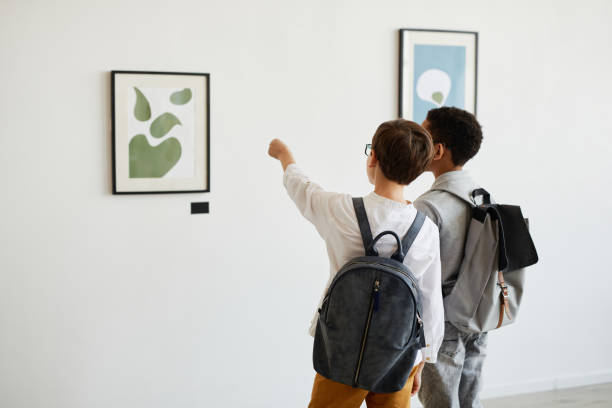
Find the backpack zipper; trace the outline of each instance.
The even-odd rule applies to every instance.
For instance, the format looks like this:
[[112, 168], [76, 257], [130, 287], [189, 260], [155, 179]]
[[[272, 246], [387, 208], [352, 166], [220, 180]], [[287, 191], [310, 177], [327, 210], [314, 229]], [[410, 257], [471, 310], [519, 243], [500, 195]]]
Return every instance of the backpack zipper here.
[[[404, 271], [398, 268], [389, 265], [385, 265], [386, 268], [392, 269], [398, 272], [399, 272], [405, 276], [413, 283], [415, 287], [418, 287], [417, 283], [412, 276], [411, 276]], [[344, 267], [349, 266], [355, 264], [364, 264], [368, 265], [371, 263], [359, 261], [354, 261], [356, 262], [351, 262]]]
[[366, 324], [362, 338], [361, 347], [356, 369], [354, 379], [354, 386], [356, 386], [358, 379], [363, 358], [364, 351], [368, 334], [372, 316], [374, 309], [375, 301], [379, 295], [379, 287], [380, 283], [379, 278], [376, 278], [373, 289], [371, 295], [368, 316], [366, 322]]
[[[385, 265], [386, 268], [392, 269], [402, 274], [408, 278], [413, 284], [414, 286], [418, 288], [418, 284], [416, 282], [413, 277], [406, 273], [402, 270], [389, 265]], [[367, 265], [370, 263], [359, 261], [354, 261], [356, 262], [351, 262], [344, 267], [356, 264], [363, 264]], [[421, 326], [423, 324], [422, 319], [418, 311], [418, 309], [416, 312], [417, 320]]]

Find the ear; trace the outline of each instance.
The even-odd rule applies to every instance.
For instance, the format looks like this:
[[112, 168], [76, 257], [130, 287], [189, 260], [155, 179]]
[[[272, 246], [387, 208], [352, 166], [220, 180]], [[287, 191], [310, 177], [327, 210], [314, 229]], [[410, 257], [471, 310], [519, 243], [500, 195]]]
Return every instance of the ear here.
[[375, 152], [372, 149], [370, 156], [368, 157], [367, 166], [370, 168], [374, 168], [377, 166], [378, 162]]
[[442, 158], [447, 151], [442, 143], [434, 143], [434, 153], [433, 160], [436, 161], [442, 159]]

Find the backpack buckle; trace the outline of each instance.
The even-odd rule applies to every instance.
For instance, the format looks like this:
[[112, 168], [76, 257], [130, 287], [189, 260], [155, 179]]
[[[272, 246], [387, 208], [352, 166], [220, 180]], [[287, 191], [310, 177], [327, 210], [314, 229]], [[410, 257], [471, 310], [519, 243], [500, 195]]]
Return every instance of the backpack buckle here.
[[497, 283], [497, 285], [501, 288], [503, 297], [507, 299], [509, 298], [509, 293], [508, 286], [504, 283]]

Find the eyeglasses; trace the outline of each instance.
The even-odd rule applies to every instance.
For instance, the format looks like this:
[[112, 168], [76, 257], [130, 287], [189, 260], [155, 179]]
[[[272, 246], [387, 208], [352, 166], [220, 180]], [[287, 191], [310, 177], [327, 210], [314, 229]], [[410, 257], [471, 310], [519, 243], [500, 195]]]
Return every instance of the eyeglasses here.
[[366, 143], [364, 152], [366, 156], [370, 156], [371, 154], [372, 148], [372, 144], [367, 144]]

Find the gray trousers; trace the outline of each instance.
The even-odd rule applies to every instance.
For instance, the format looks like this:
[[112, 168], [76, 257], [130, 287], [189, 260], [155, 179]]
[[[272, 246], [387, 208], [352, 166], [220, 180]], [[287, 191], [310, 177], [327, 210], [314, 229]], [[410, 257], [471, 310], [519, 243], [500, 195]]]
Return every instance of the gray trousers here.
[[439, 351], [436, 364], [425, 364], [422, 374], [422, 384], [418, 395], [419, 399], [425, 408], [482, 408], [479, 398], [481, 386], [481, 373], [486, 353], [487, 333], [477, 334], [462, 332], [446, 321], [444, 339]]

